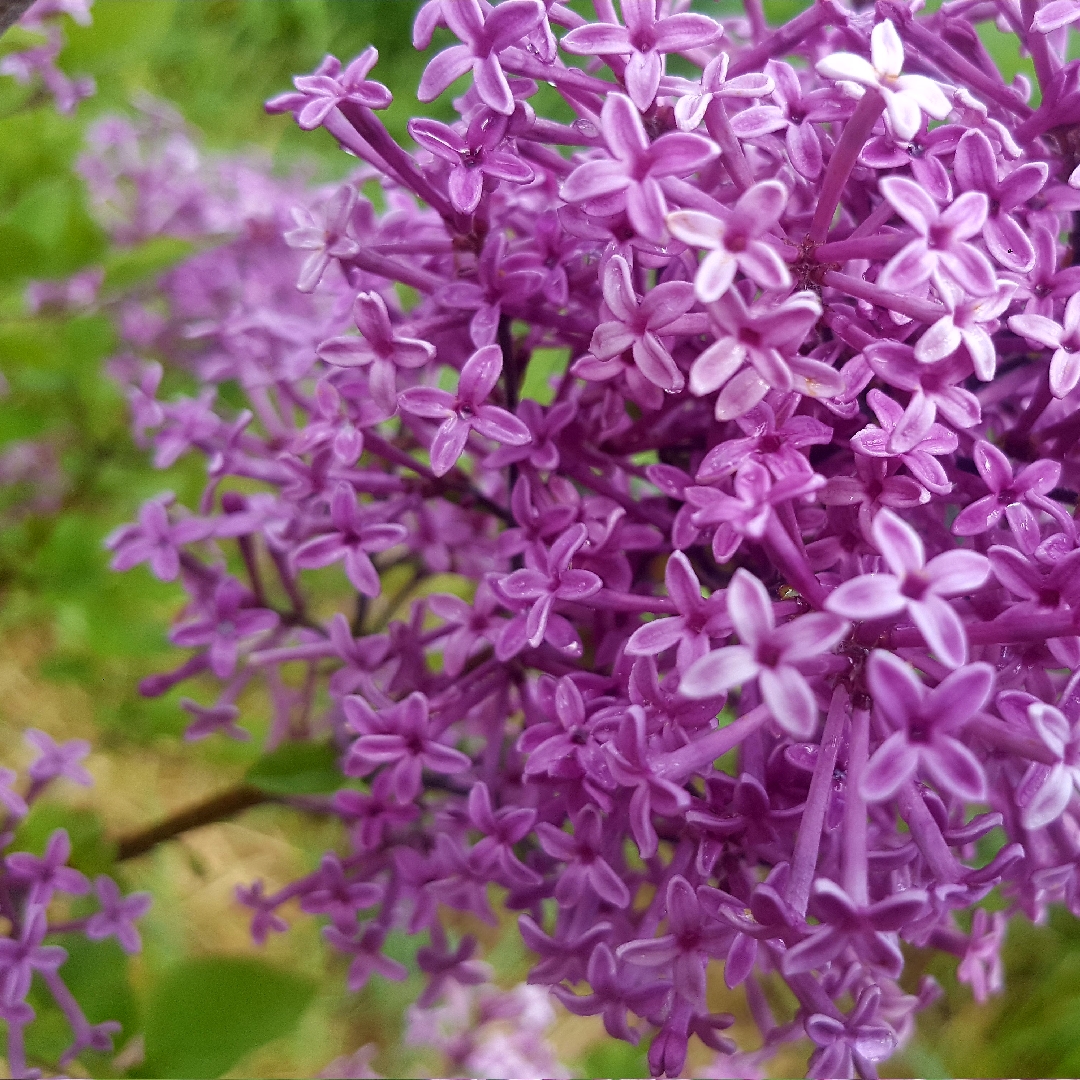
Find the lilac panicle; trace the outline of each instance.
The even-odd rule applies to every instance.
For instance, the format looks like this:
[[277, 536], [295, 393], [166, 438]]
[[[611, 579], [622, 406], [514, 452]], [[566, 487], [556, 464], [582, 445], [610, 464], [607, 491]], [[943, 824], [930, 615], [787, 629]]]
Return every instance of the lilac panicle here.
[[[414, 26], [418, 48], [441, 26], [457, 40], [428, 62], [418, 92], [428, 102], [465, 75], [452, 123], [414, 117], [400, 147], [378, 117], [388, 99], [369, 49], [347, 67], [331, 57], [267, 108], [328, 131], [358, 163], [343, 185], [310, 188], [251, 161], [205, 160], [165, 110], [99, 124], [82, 165], [94, 203], [119, 243], [169, 236], [215, 239], [151, 287], [113, 303], [126, 350], [109, 366], [132, 405], [134, 435], [162, 467], [189, 453], [206, 459], [208, 484], [197, 507], [159, 496], [109, 538], [115, 566], [179, 581], [189, 597], [171, 639], [186, 655], [143, 687], [153, 695], [200, 676], [188, 737], [242, 736], [241, 691], [259, 679], [274, 706], [269, 746], [297, 737], [330, 739], [351, 782], [330, 800], [349, 845], [276, 893], [241, 889], [256, 941], [287, 927], [278, 910], [289, 901], [326, 920], [324, 940], [350, 957], [349, 986], [407, 974], [384, 950], [392, 930], [427, 936], [417, 961], [429, 980], [410, 1027], [463, 1074], [502, 1053], [525, 1068], [556, 1070], [522, 1011], [542, 988], [626, 1041], [648, 1040], [651, 1069], [678, 1076], [693, 1039], [720, 1055], [711, 1072], [760, 1067], [781, 1042], [809, 1038], [808, 1075], [873, 1078], [935, 993], [900, 991], [905, 943], [951, 952], [979, 1000], [999, 989], [1003, 917], [977, 905], [992, 887], [1031, 918], [1060, 901], [1080, 915], [1080, 680], [1080, 541], [1075, 514], [1080, 478], [1080, 283], [1076, 231], [1080, 96], [1060, 28], [1077, 18], [1074, 0], [1029, 3], [1008, 19], [1041, 84], [1038, 106], [969, 53], [974, 27], [999, 15], [992, 5], [816, 4], [777, 28], [749, 1], [745, 15], [701, 15], [669, 0], [597, 1], [595, 19], [551, 0], [428, 0]], [[492, 921], [492, 896], [514, 912], [535, 960], [521, 999], [486, 991], [474, 941], [448, 933], [443, 906]], [[703, 995], [710, 964], [747, 995], [765, 1046], [740, 1057]], [[32, 919], [13, 937], [11, 987], [54, 960]], [[135, 904], [98, 885], [103, 911], [86, 926], [129, 943]], [[50, 863], [14, 858], [10, 873], [27, 893], [63, 886], [59, 840]], [[78, 762], [44, 744], [34, 776], [79, 778]], [[785, 979], [791, 1003], [782, 1017], [765, 1006], [762, 978]], [[200, 385], [195, 397], [160, 396], [169, 364]], [[80, 284], [37, 286], [35, 303], [88, 294]], [[973, 842], [993, 832], [1000, 854], [976, 867]], [[560, 118], [544, 115], [541, 83], [562, 99]]]

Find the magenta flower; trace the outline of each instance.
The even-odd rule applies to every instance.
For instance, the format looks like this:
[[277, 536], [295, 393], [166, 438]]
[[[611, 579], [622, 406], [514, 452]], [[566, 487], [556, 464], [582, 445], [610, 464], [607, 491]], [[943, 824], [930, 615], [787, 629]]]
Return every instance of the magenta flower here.
[[666, 898], [668, 932], [656, 938], [633, 940], [619, 947], [615, 956], [634, 965], [671, 970], [673, 987], [676, 993], [692, 1004], [701, 1007], [705, 1004], [705, 968], [709, 956], [725, 956], [732, 936], [728, 927], [710, 923], [706, 918], [693, 888], [683, 876], [674, 876], [669, 881]]
[[578, 903], [587, 889], [604, 901], [620, 909], [628, 906], [631, 898], [628, 888], [609, 863], [616, 856], [611, 844], [603, 842], [603, 823], [599, 812], [594, 806], [586, 806], [575, 820], [573, 837], [545, 822], [540, 822], [536, 827], [537, 836], [543, 849], [548, 855], [565, 863], [566, 868], [561, 875], [556, 890], [556, 899], [563, 904], [570, 905]]
[[311, 883], [302, 896], [301, 909], [308, 913], [327, 914], [335, 924], [346, 924], [355, 918], [355, 911], [372, 907], [380, 900], [384, 892], [381, 886], [361, 879], [349, 880], [339, 856], [332, 852], [323, 856], [319, 869], [312, 877]]
[[344, 102], [371, 109], [386, 109], [392, 102], [392, 94], [383, 84], [366, 78], [378, 60], [378, 51], [370, 45], [342, 71], [340, 61], [335, 57], [327, 55], [312, 75], [295, 77], [293, 82], [297, 92], [283, 94], [266, 103], [266, 112], [273, 113], [292, 111], [300, 128], [309, 131], [319, 127], [330, 113]]
[[667, 392], [679, 392], [686, 380], [661, 340], [661, 334], [690, 309], [695, 301], [692, 287], [686, 282], [668, 282], [651, 289], [643, 300], [638, 299], [632, 283], [629, 266], [621, 256], [615, 255], [609, 262], [603, 277], [605, 303], [615, 319], [599, 323], [593, 334], [589, 349], [598, 360], [607, 361], [628, 349], [632, 350], [634, 361], [644, 377]]
[[185, 518], [170, 523], [167, 507], [173, 500], [170, 492], [144, 503], [139, 513], [138, 524], [121, 526], [106, 537], [105, 546], [115, 553], [110, 565], [113, 570], [126, 570], [147, 561], [154, 576], [163, 581], [174, 581], [180, 572], [180, 547], [185, 544], [204, 539], [210, 534], [212, 526], [208, 522], [195, 518]]
[[514, 99], [498, 56], [507, 47], [514, 45], [536, 28], [545, 16], [545, 10], [539, 0], [507, 0], [495, 7], [482, 6], [479, 0], [456, 0], [450, 4], [443, 4], [439, 10], [446, 24], [463, 43], [441, 51], [428, 64], [420, 80], [416, 95], [421, 102], [432, 101], [460, 76], [472, 71], [476, 90], [483, 102], [496, 112], [509, 116], [514, 111]]
[[590, 203], [603, 197], [621, 195], [631, 224], [646, 238], [660, 244], [666, 237], [665, 218], [669, 209], [661, 180], [666, 177], [685, 177], [707, 164], [719, 152], [710, 140], [691, 133], [669, 132], [650, 143], [638, 111], [628, 97], [615, 93], [608, 95], [601, 113], [601, 132], [611, 156], [604, 160], [592, 160], [579, 165], [562, 184], [562, 198], [569, 203]]
[[846, 948], [851, 947], [867, 962], [897, 976], [902, 968], [903, 959], [895, 939], [890, 935], [910, 922], [925, 910], [928, 895], [920, 889], [910, 889], [861, 908], [836, 882], [823, 878], [816, 881], [810, 903], [810, 912], [821, 924], [811, 935], [788, 950], [782, 959], [782, 968], [788, 975], [823, 967]]
[[1055, 397], [1062, 398], [1071, 393], [1080, 382], [1080, 293], [1071, 295], [1066, 305], [1061, 323], [1040, 314], [1024, 314], [1011, 316], [1008, 321], [1009, 328], [1029, 341], [1054, 350], [1050, 366], [1050, 388]]
[[798, 739], [810, 738], [817, 729], [818, 709], [814, 694], [798, 666], [829, 652], [847, 635], [850, 624], [832, 614], [811, 612], [777, 628], [772, 602], [765, 587], [756, 577], [741, 568], [735, 572], [727, 592], [728, 614], [741, 643], [711, 652], [687, 668], [680, 682], [681, 693], [692, 698], [703, 698], [717, 695], [756, 679], [763, 699], [775, 721], [782, 729]]
[[681, 210], [667, 215], [666, 223], [673, 236], [691, 246], [709, 251], [695, 276], [695, 291], [700, 301], [707, 303], [717, 300], [730, 289], [736, 270], [740, 270], [757, 285], [766, 290], [786, 290], [791, 288], [792, 280], [787, 267], [775, 247], [762, 238], [771, 232], [783, 213], [789, 197], [787, 189], [776, 180], [765, 180], [754, 185], [737, 200], [732, 210], [722, 218], [694, 210]]
[[482, 837], [468, 854], [468, 866], [474, 873], [485, 876], [508, 888], [538, 885], [542, 879], [538, 873], [520, 861], [513, 849], [532, 829], [536, 819], [536, 810], [509, 806], [494, 810], [486, 783], [480, 782], [472, 786], [468, 799], [468, 814], [471, 825], [482, 833]]
[[677, 666], [683, 671], [710, 651], [713, 638], [727, 638], [733, 627], [727, 612], [725, 595], [720, 591], [704, 600], [699, 580], [684, 552], [676, 551], [669, 557], [665, 572], [665, 582], [668, 594], [680, 613], [676, 616], [654, 620], [638, 628], [627, 641], [626, 652], [632, 656], [653, 656], [677, 645]]
[[1022, 818], [1025, 829], [1041, 829], [1058, 820], [1064, 812], [1075, 790], [1080, 790], [1080, 721], [1070, 722], [1058, 708], [1036, 700], [1029, 705], [1027, 712], [1031, 727], [1057, 760], [1050, 766], [1033, 764], [1018, 790], [1018, 801], [1022, 800]]
[[955, 432], [933, 421], [923, 430], [920, 421], [910, 428], [904, 421], [908, 415], [902, 406], [876, 388], [868, 392], [867, 401], [881, 425], [869, 425], [852, 437], [852, 447], [856, 452], [870, 457], [896, 459], [906, 465], [917, 481], [931, 493], [940, 495], [947, 494], [952, 488], [952, 484], [937, 458], [954, 452], [959, 444]]
[[639, 111], [644, 112], [653, 104], [664, 71], [664, 54], [691, 50], [707, 46], [722, 36], [723, 30], [714, 20], [702, 14], [687, 12], [657, 17], [655, 0], [624, 0], [622, 7], [626, 27], [602, 21], [573, 28], [562, 40], [562, 47], [570, 53], [582, 55], [609, 55], [627, 57], [623, 78], [628, 94]]
[[215, 586], [212, 596], [201, 610], [196, 610], [195, 617], [178, 625], [169, 636], [173, 643], [186, 648], [207, 646], [211, 670], [221, 679], [228, 679], [235, 673], [241, 645], [273, 629], [278, 625], [279, 617], [275, 612], [257, 606], [255, 599], [237, 579], [226, 576]]
[[42, 945], [48, 929], [44, 907], [35, 905], [30, 907], [23, 921], [22, 931], [18, 938], [0, 937], [0, 1005], [12, 1006], [21, 1002], [29, 990], [34, 971], [54, 974], [67, 958], [67, 951], [61, 947]]
[[66, 829], [57, 829], [50, 836], [44, 856], [40, 857], [21, 851], [6, 857], [5, 866], [16, 881], [29, 886], [28, 901], [30, 905], [47, 905], [56, 891], [81, 896], [90, 890], [90, 883], [82, 873], [66, 865], [73, 849]]
[[874, 650], [868, 663], [868, 682], [876, 710], [894, 730], [871, 757], [859, 783], [863, 797], [875, 802], [889, 799], [921, 769], [947, 793], [976, 803], [985, 799], [986, 781], [983, 767], [971, 750], [954, 735], [987, 703], [994, 683], [994, 669], [987, 663], [970, 664], [953, 671], [936, 687], [929, 691], [906, 662], [882, 650]]
[[1031, 162], [1021, 165], [999, 178], [998, 157], [988, 137], [976, 128], [964, 133], [957, 145], [954, 157], [955, 174], [962, 191], [982, 191], [990, 201], [993, 211], [987, 218], [982, 234], [991, 255], [1003, 266], [1010, 270], [1023, 273], [1033, 269], [1036, 256], [1035, 250], [1026, 233], [1009, 212], [1022, 207], [1041, 190], [1048, 176], [1048, 167], [1045, 162]]
[[385, 410], [393, 412], [397, 399], [396, 373], [398, 368], [415, 369], [433, 361], [436, 348], [428, 342], [398, 334], [391, 322], [385, 301], [377, 292], [358, 294], [353, 307], [353, 319], [362, 337], [342, 336], [329, 338], [318, 345], [317, 356], [336, 367], [370, 366], [369, 384], [373, 395]]
[[494, 581], [495, 589], [513, 604], [523, 603], [528, 605], [528, 614], [524, 622], [524, 635], [529, 646], [536, 648], [544, 640], [555, 601], [582, 602], [602, 588], [602, 580], [594, 572], [572, 568], [572, 560], [587, 539], [587, 528], [581, 523], [566, 530], [549, 550], [532, 548], [526, 552], [527, 567]]
[[817, 1046], [809, 1064], [807, 1076], [824, 1080], [832, 1077], [858, 1075], [869, 1076], [876, 1072], [876, 1063], [887, 1059], [898, 1046], [898, 1035], [879, 1013], [881, 990], [876, 985], [864, 989], [858, 996], [854, 1009], [842, 1020], [820, 1013], [809, 1016], [804, 1022], [806, 1033]]
[[197, 741], [215, 734], [221, 733], [239, 741], [248, 741], [251, 737], [250, 732], [239, 726], [237, 722], [240, 716], [240, 708], [230, 703], [220, 703], [207, 707], [201, 705], [189, 698], [181, 698], [178, 703], [194, 718], [184, 731], [184, 741]]
[[153, 902], [149, 892], [137, 892], [123, 896], [113, 879], [105, 875], [98, 875], [94, 886], [102, 910], [89, 917], [86, 927], [86, 936], [91, 940], [96, 941], [115, 936], [125, 953], [134, 954], [141, 950], [141, 939], [134, 923], [146, 914]]
[[415, 691], [402, 702], [383, 708], [377, 714], [360, 696], [348, 696], [342, 702], [349, 727], [359, 735], [350, 748], [343, 767], [347, 775], [365, 776], [384, 764], [390, 765], [393, 795], [401, 805], [415, 800], [420, 790], [422, 770], [426, 768], [438, 774], [451, 775], [466, 771], [472, 764], [468, 756], [439, 740], [430, 716], [427, 697]]
[[36, 784], [43, 785], [59, 778], [64, 778], [82, 786], [92, 786], [92, 777], [80, 763], [90, 755], [91, 747], [86, 740], [77, 739], [58, 744], [45, 732], [35, 729], [29, 729], [24, 733], [23, 740], [38, 750], [38, 756], [29, 766], [27, 773]]
[[471, 215], [477, 208], [484, 190], [485, 177], [520, 184], [529, 183], [535, 175], [529, 165], [509, 149], [499, 149], [506, 137], [508, 120], [503, 114], [480, 112], [470, 123], [464, 136], [448, 125], [426, 118], [415, 118], [409, 121], [408, 132], [420, 146], [451, 165], [448, 181], [448, 188], [451, 204], [460, 212]]
[[693, 131], [699, 126], [713, 100], [729, 98], [734, 99], [756, 99], [772, 93], [776, 85], [768, 74], [748, 73], [728, 78], [727, 74], [730, 60], [729, 53], [721, 52], [704, 67], [701, 78], [696, 84], [690, 84], [690, 89], [679, 97], [675, 105], [676, 122], [681, 131]]
[[299, 569], [323, 567], [344, 559], [346, 574], [351, 582], [364, 596], [378, 596], [381, 590], [379, 576], [370, 558], [370, 553], [383, 551], [405, 541], [408, 534], [404, 526], [394, 523], [371, 522], [362, 509], [351, 486], [343, 481], [337, 485], [330, 500], [330, 524], [333, 530], [312, 538], [299, 545], [293, 552], [293, 563]]
[[926, 330], [915, 345], [914, 358], [922, 364], [932, 364], [952, 355], [963, 345], [979, 379], [987, 383], [994, 378], [997, 364], [997, 352], [991, 335], [1001, 326], [998, 318], [1010, 305], [1017, 290], [1013, 282], [999, 280], [993, 293], [983, 296], [967, 296], [941, 282], [938, 287], [948, 312]]
[[881, 510], [874, 519], [871, 530], [874, 541], [890, 572], [865, 574], [843, 582], [831, 593], [826, 602], [827, 609], [854, 620], [887, 618], [905, 611], [916, 624], [932, 651], [951, 668], [959, 668], [967, 662], [967, 639], [962, 620], [945, 598], [960, 595], [970, 595], [982, 587], [991, 572], [987, 557], [971, 550], [959, 549], [943, 552], [927, 562], [923, 543], [918, 534], [891, 510]]
[[503, 365], [502, 353], [498, 345], [488, 345], [476, 351], [462, 367], [456, 394], [430, 387], [416, 387], [408, 389], [399, 396], [399, 408], [415, 415], [443, 421], [435, 434], [430, 447], [431, 467], [436, 476], [442, 476], [449, 472], [463, 452], [470, 433], [474, 431], [501, 444], [527, 445], [531, 438], [529, 429], [514, 415], [499, 407], [487, 404], [487, 399], [499, 379]]
[[976, 295], [988, 295], [996, 290], [996, 276], [987, 257], [968, 240], [980, 234], [987, 219], [990, 202], [982, 191], [967, 191], [957, 197], [944, 211], [940, 211], [930, 196], [915, 182], [902, 177], [887, 177], [879, 182], [882, 193], [895, 210], [916, 231], [917, 237], [904, 247], [882, 270], [876, 282], [880, 287], [897, 292], [912, 292], [935, 275], [941, 275], [959, 285], [961, 289]]
[[823, 362], [797, 355], [810, 329], [821, 315], [821, 305], [810, 290], [798, 292], [780, 304], [757, 303], [748, 307], [737, 289], [731, 289], [709, 307], [710, 317], [716, 328], [716, 341], [697, 357], [690, 370], [690, 390], [699, 397], [721, 389], [714, 409], [717, 420], [733, 419], [745, 414], [757, 405], [771, 389], [786, 391], [797, 389], [812, 397], [831, 396], [842, 388], [840, 374]]
[[953, 524], [952, 531], [957, 536], [974, 536], [989, 531], [1011, 510], [1015, 513], [1021, 509], [1042, 510], [1038, 497], [1045, 496], [1058, 485], [1061, 474], [1061, 463], [1048, 460], [1037, 460], [1026, 465], [1015, 474], [1007, 457], [995, 445], [980, 439], [975, 445], [972, 454], [978, 473], [991, 493], [963, 507]]

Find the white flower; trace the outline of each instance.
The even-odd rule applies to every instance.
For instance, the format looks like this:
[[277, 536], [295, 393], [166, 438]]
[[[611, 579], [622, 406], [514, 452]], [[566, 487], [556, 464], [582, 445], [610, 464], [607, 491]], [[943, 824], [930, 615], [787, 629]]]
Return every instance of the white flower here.
[[893, 23], [886, 19], [874, 27], [871, 36], [871, 61], [853, 53], [836, 53], [818, 62], [815, 69], [824, 77], [855, 85], [844, 87], [862, 97], [865, 86], [877, 89], [884, 96], [889, 126], [897, 138], [907, 141], [914, 137], [921, 126], [923, 112], [936, 119], [945, 119], [953, 107], [940, 85], [925, 76], [901, 74], [904, 57], [903, 45]]

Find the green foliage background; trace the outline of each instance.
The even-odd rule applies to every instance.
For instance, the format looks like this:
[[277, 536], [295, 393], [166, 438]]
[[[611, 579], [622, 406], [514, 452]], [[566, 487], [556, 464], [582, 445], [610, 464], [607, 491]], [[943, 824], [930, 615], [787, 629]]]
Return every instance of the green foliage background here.
[[[263, 874], [294, 876], [314, 867], [322, 850], [342, 841], [331, 825], [260, 806], [241, 820], [115, 866], [115, 837], [244, 778], [273, 793], [325, 791], [333, 780], [333, 763], [316, 747], [258, 758], [258, 742], [180, 745], [185, 719], [174, 694], [148, 702], [135, 693], [138, 679], [173, 663], [164, 634], [182, 596], [141, 569], [125, 575], [110, 574], [100, 542], [110, 529], [134, 516], [142, 499], [168, 487], [191, 505], [204, 478], [197, 460], [158, 473], [130, 443], [124, 402], [100, 369], [117, 341], [106, 316], [29, 317], [22, 296], [31, 278], [58, 278], [95, 264], [105, 265], [107, 293], [144, 281], [186, 253], [183, 245], [157, 244], [133, 251], [113, 251], [91, 216], [74, 166], [87, 125], [104, 112], [126, 110], [135, 95], [148, 93], [175, 103], [213, 151], [261, 146], [283, 171], [305, 164], [314, 178], [340, 177], [351, 165], [323, 131], [304, 135], [286, 118], [266, 118], [261, 103], [331, 51], [346, 61], [371, 42], [381, 50], [377, 74], [396, 94], [386, 122], [403, 139], [407, 117], [420, 110], [412, 93], [424, 61], [408, 44], [414, 0], [96, 0], [91, 28], [69, 25], [65, 69], [95, 76], [99, 93], [68, 119], [34, 103], [30, 91], [0, 79], [0, 366], [9, 386], [0, 403], [0, 448], [21, 439], [47, 439], [59, 450], [67, 485], [60, 512], [17, 518], [0, 495], [0, 753], [9, 765], [26, 763], [18, 734], [29, 725], [93, 740], [98, 788], [87, 796], [66, 789], [33, 811], [19, 839], [30, 850], [41, 850], [52, 828], [66, 826], [75, 842], [75, 864], [89, 873], [112, 871], [126, 888], [151, 888], [157, 904], [144, 923], [145, 952], [131, 962], [115, 946], [72, 939], [64, 973], [92, 1020], [121, 1019], [123, 1056], [83, 1055], [77, 1067], [93, 1076], [313, 1075], [331, 1058], [374, 1039], [382, 1048], [375, 1065], [390, 1075], [428, 1075], [438, 1064], [399, 1044], [402, 1012], [421, 987], [416, 975], [400, 986], [377, 982], [359, 997], [344, 991], [344, 963], [323, 951], [314, 919], [298, 917], [293, 932], [258, 954], [247, 940], [245, 913], [230, 904], [231, 885]], [[1080, 1076], [1080, 925], [1059, 911], [1046, 927], [1012, 926], [1007, 951], [1007, 994], [979, 1010], [955, 982], [951, 960], [912, 953], [911, 976], [931, 970], [947, 989], [944, 1000], [923, 1016], [917, 1036], [885, 1074], [933, 1076]], [[582, 1075], [639, 1076], [645, 1073], [643, 1052], [605, 1039], [597, 1025], [559, 1022], [565, 1060]], [[510, 920], [482, 937], [500, 980], [510, 985], [524, 976], [526, 959]], [[28, 1048], [43, 1063], [54, 1062], [69, 1038], [62, 1017], [42, 993]], [[1009, 40], [990, 30], [986, 39], [1009, 73], [1026, 67]], [[266, 728], [262, 702], [252, 699], [243, 719], [257, 736]], [[766, 0], [772, 18], [789, 17], [793, 0]], [[407, 963], [415, 946], [395, 938], [390, 952]], [[27, 42], [18, 29], [0, 41], [0, 54]], [[802, 1068], [796, 1054], [777, 1062], [778, 1075]], [[422, 110], [436, 116], [449, 112], [445, 100]]]

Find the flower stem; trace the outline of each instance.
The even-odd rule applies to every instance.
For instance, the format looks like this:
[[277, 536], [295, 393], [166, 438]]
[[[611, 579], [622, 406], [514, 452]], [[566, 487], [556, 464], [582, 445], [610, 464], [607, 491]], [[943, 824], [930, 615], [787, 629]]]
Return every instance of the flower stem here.
[[831, 792], [840, 743], [847, 715], [849, 696], [843, 685], [834, 690], [821, 741], [811, 783], [799, 827], [798, 834], [791, 862], [791, 873], [787, 889], [787, 900], [801, 916], [805, 917], [812, 883], [815, 876], [823, 826]]
[[808, 235], [811, 240], [817, 243], [823, 242], [826, 238], [845, 186], [860, 153], [877, 121], [884, 111], [886, 101], [876, 89], [869, 88], [860, 100], [853, 114], [847, 123], [830, 159], [823, 181], [821, 193]]

